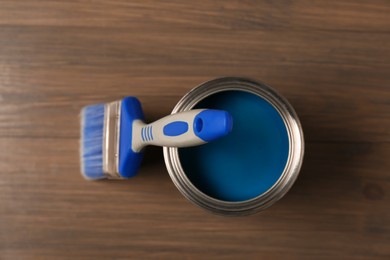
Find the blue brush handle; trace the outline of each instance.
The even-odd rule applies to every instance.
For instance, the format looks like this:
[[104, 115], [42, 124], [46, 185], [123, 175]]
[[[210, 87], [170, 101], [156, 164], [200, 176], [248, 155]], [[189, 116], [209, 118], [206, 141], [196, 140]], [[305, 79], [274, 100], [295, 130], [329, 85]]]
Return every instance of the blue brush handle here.
[[134, 152], [140, 151], [144, 146], [149, 145], [176, 147], [184, 147], [200, 145], [215, 140], [228, 134], [232, 129], [232, 117], [228, 112], [219, 110], [205, 109], [195, 109], [170, 115], [163, 118], [150, 124], [145, 124], [139, 120], [133, 121], [132, 148]]
[[180, 147], [203, 144], [228, 134], [232, 128], [232, 119], [229, 113], [224, 111], [204, 109], [188, 111], [170, 115], [150, 124], [145, 124], [143, 120], [144, 118], [140, 102], [136, 97], [127, 97], [123, 99], [121, 109], [120, 138], [118, 167], [121, 178], [129, 178], [135, 175], [139, 168], [143, 156], [142, 149], [147, 145], [173, 146]]

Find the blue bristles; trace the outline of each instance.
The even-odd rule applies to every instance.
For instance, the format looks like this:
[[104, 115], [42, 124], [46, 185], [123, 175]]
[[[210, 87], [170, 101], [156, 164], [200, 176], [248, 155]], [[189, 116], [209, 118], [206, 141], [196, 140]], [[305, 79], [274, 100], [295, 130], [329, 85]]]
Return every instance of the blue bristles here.
[[99, 179], [105, 178], [103, 171], [103, 134], [104, 122], [105, 104], [96, 104], [98, 105], [93, 105], [83, 108], [81, 116], [81, 161], [81, 169], [82, 173], [86, 179], [94, 180]]

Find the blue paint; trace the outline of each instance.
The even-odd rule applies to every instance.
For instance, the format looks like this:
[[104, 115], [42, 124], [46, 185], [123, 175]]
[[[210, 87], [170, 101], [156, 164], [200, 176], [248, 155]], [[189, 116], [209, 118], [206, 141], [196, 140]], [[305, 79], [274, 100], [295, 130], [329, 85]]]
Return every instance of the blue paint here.
[[163, 131], [164, 135], [167, 136], [178, 136], [187, 132], [188, 130], [188, 125], [186, 122], [182, 121], [174, 121], [164, 126]]
[[200, 146], [179, 149], [180, 160], [186, 175], [197, 188], [209, 196], [226, 201], [242, 201], [254, 198], [264, 193], [276, 183], [285, 168], [289, 152], [289, 142], [287, 130], [280, 115], [274, 107], [259, 96], [241, 91], [225, 91], [211, 96], [199, 103], [195, 108], [209, 108], [229, 111], [233, 118], [233, 128], [230, 134], [216, 141]]

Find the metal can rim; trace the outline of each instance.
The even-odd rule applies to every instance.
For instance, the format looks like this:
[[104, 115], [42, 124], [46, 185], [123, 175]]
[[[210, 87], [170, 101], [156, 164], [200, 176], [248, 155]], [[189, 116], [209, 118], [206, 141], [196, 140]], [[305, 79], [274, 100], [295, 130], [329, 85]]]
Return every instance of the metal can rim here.
[[288, 101], [272, 88], [260, 82], [246, 78], [234, 77], [224, 77], [211, 80], [201, 84], [190, 91], [179, 101], [173, 110], [172, 114], [192, 109], [198, 103], [205, 98], [216, 93], [226, 91], [245, 91], [257, 95], [266, 100], [277, 110], [283, 119], [286, 125], [289, 138], [289, 155], [285, 168], [278, 181], [266, 192], [256, 197], [249, 200], [236, 202], [224, 201], [216, 199], [205, 194], [195, 187], [187, 177], [181, 165], [178, 150], [178, 148], [170, 147], [164, 147], [163, 150], [165, 163], [170, 176], [173, 182], [180, 192], [190, 201], [204, 209], [215, 214], [235, 216], [252, 214], [267, 208], [284, 196], [292, 186], [298, 175], [302, 165], [304, 153], [304, 140], [302, 128], [298, 117], [295, 111]]

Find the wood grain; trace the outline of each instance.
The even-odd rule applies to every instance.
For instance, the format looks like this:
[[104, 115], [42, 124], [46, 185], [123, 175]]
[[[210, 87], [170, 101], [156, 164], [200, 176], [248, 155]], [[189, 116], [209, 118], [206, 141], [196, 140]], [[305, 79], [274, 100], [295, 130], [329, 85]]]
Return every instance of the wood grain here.
[[[390, 2], [365, 0], [317, 1], [300, 0], [296, 1], [129, 1], [125, 0], [65, 1], [46, 1], [40, 0], [0, 1], [0, 259], [79, 259], [158, 258], [303, 259], [371, 259], [390, 258]], [[304, 129], [307, 149], [303, 169], [297, 182], [287, 196], [267, 211], [246, 218], [224, 218], [208, 214], [184, 199], [174, 186], [166, 172], [160, 147], [148, 149], [138, 177], [128, 181], [85, 182], [80, 176], [78, 150], [80, 108], [87, 104], [115, 100], [125, 95], [133, 95], [140, 98], [149, 121], [169, 113], [181, 97], [198, 84], [219, 76], [244, 76], [258, 79], [274, 87], [290, 100], [300, 116]]]

